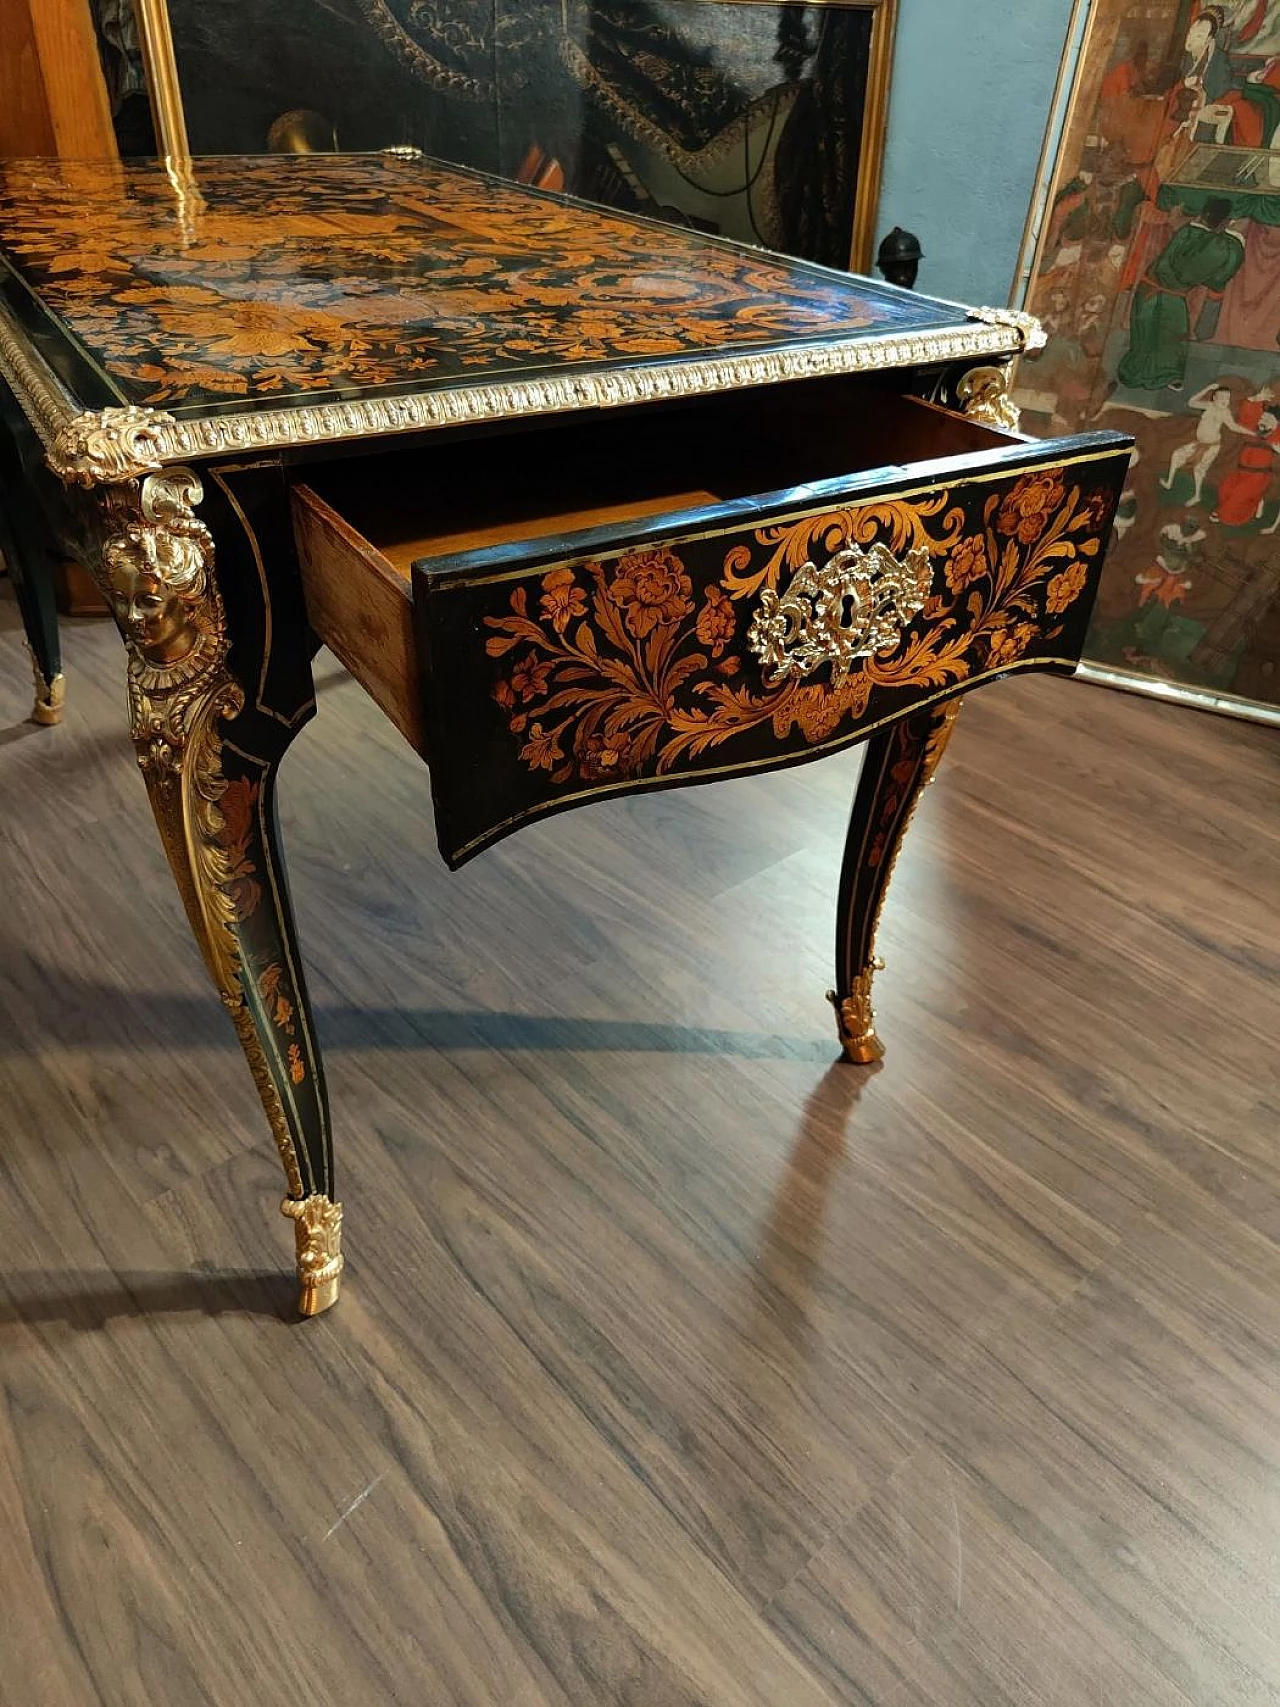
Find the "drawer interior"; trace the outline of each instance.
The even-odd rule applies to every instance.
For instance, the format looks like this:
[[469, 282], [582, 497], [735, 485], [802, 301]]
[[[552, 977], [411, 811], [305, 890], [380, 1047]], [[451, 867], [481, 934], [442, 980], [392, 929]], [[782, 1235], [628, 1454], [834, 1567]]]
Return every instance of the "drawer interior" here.
[[759, 495], [1008, 446], [1020, 440], [921, 401], [895, 395], [846, 378], [770, 387], [680, 405], [579, 417], [525, 429], [307, 467], [305, 486], [379, 554], [393, 573], [408, 582], [413, 562], [553, 539], [595, 528], [621, 527], [643, 518], [740, 502]]

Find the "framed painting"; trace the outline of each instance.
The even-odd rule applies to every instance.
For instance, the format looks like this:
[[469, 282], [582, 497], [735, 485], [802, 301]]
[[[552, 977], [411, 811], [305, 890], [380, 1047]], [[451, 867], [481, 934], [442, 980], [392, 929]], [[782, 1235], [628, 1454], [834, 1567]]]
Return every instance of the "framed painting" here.
[[[837, 266], [871, 266], [897, 0], [372, 0], [140, 0], [133, 42], [127, 0], [94, 0], [123, 154], [155, 149], [172, 155], [411, 146], [446, 160]], [[141, 113], [135, 96], [145, 67], [151, 113]]]
[[1102, 424], [1133, 432], [1138, 442], [1086, 651], [1094, 677], [1280, 723], [1280, 0], [1094, 0], [1035, 251], [1026, 305], [1046, 323], [1048, 345], [1022, 365], [1018, 398], [1029, 430], [1057, 433]]

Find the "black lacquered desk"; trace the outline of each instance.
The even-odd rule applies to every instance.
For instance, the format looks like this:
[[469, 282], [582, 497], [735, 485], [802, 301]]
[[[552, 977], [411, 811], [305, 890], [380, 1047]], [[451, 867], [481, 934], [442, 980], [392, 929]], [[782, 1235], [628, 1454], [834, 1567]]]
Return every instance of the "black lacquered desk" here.
[[279, 763], [315, 707], [310, 660], [326, 642], [428, 763], [439, 849], [453, 867], [536, 818], [611, 795], [709, 781], [868, 744], [839, 885], [834, 1003], [845, 1057], [856, 1064], [879, 1057], [871, 1001], [876, 923], [904, 825], [942, 754], [962, 693], [1016, 671], [1075, 670], [1131, 442], [1108, 432], [1037, 444], [1018, 435], [1008, 365], [1038, 333], [1025, 316], [962, 308], [413, 158], [302, 156], [117, 165], [10, 161], [0, 169], [0, 340], [7, 505], [41, 524], [93, 569], [124, 639], [132, 732], [149, 798], [195, 937], [243, 1046], [284, 1165], [306, 1315], [337, 1300], [343, 1260], [328, 1108], [288, 896], [273, 799]]

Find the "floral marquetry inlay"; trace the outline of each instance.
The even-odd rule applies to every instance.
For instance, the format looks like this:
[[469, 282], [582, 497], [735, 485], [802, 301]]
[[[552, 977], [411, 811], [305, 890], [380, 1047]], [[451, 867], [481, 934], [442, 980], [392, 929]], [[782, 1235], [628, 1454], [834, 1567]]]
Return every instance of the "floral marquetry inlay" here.
[[[66, 361], [80, 360], [113, 394], [95, 400], [204, 413], [211, 408], [293, 406], [337, 393], [358, 396], [623, 363], [773, 351], [869, 336], [965, 327], [965, 312], [801, 263], [530, 190], [426, 159], [310, 155], [195, 160], [181, 184], [158, 162], [7, 161], [0, 165], [0, 254], [69, 339]], [[95, 448], [74, 444], [66, 459], [76, 472]]]
[[[508, 593], [505, 613], [487, 616], [489, 656], [503, 661], [493, 691], [525, 767], [566, 786], [663, 776], [760, 728], [815, 744], [854, 726], [876, 689], [942, 690], [1019, 662], [1035, 648], [1053, 648], [1069, 610], [1089, 587], [1109, 497], [1052, 468], [1028, 473], [999, 489], [977, 484], [906, 500], [890, 499], [761, 526], [744, 541], [678, 541], [555, 568]], [[821, 645], [815, 637], [814, 611], [826, 600]], [[717, 572], [706, 573], [706, 552], [717, 553]]]

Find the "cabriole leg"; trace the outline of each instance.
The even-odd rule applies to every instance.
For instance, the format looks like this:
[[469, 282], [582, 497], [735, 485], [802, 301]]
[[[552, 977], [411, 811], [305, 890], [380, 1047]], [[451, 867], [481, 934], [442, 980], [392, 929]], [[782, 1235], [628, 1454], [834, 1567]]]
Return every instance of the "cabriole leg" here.
[[840, 1040], [847, 1061], [866, 1065], [882, 1058], [885, 1050], [875, 1030], [872, 996], [873, 977], [883, 964], [875, 956], [876, 928], [901, 841], [921, 793], [937, 769], [961, 706], [957, 700], [921, 710], [873, 736], [866, 746], [847, 839], [838, 897], [836, 945], [836, 988], [827, 993], [836, 1010]]
[[281, 858], [275, 802], [275, 775], [281, 753], [268, 759], [243, 752], [198, 730], [177, 765], [146, 723], [134, 732], [153, 810], [196, 937], [250, 1066], [285, 1171], [288, 1193], [281, 1210], [294, 1221], [301, 1314], [317, 1315], [337, 1302], [342, 1274], [341, 1207], [334, 1201], [331, 1133], [322, 1063], [316, 1042]]
[[[275, 713], [264, 699], [271, 622], [260, 620], [269, 594], [260, 552], [243, 511], [222, 482], [223, 511], [244, 526], [256, 567], [245, 596], [235, 599], [236, 632], [232, 632], [214, 564], [214, 537], [193, 511], [203, 496], [201, 482], [191, 470], [171, 468], [99, 492], [102, 533], [98, 573], [128, 648], [130, 712], [134, 742], [161, 838], [204, 960], [234, 1025], [256, 1083], [285, 1171], [288, 1189], [283, 1211], [295, 1222], [302, 1314], [316, 1315], [337, 1301], [343, 1264], [340, 1246], [341, 1210], [333, 1198], [331, 1138], [326, 1094], [280, 852], [275, 803], [278, 764], [312, 707], [304, 702], [291, 720]], [[244, 546], [227, 532], [228, 575], [239, 575]]]

